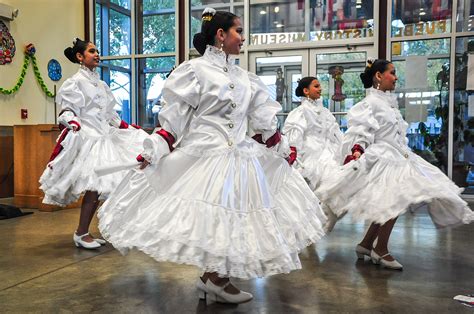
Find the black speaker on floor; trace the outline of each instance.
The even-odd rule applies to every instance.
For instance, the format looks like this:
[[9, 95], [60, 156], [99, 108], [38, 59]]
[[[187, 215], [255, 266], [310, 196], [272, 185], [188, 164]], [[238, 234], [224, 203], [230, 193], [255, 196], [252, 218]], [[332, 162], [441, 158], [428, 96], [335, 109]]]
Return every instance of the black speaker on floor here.
[[34, 213], [32, 212], [23, 212], [17, 207], [8, 205], [0, 204], [0, 220], [12, 218], [14, 218], [30, 214]]

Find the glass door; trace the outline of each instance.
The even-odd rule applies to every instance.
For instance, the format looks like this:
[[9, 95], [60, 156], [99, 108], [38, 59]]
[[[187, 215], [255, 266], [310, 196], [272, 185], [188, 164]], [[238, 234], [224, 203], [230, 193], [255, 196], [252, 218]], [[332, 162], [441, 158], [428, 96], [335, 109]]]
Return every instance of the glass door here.
[[291, 110], [297, 107], [300, 103], [300, 99], [295, 94], [295, 90], [298, 84], [298, 80], [307, 75], [308, 71], [308, 50], [294, 50], [290, 51], [269, 51], [250, 53], [249, 58], [249, 71], [257, 74], [268, 88], [271, 97], [282, 105], [283, 110], [279, 115], [280, 126], [282, 126], [286, 117]]
[[345, 116], [350, 108], [365, 97], [365, 90], [359, 76], [364, 70], [368, 56], [375, 56], [375, 50], [371, 47], [357, 47], [350, 50], [344, 48], [294, 50], [288, 51], [269, 51], [249, 53], [249, 70], [258, 75], [267, 86], [272, 97], [282, 105], [283, 111], [278, 117], [282, 125], [288, 113], [299, 105], [301, 101], [294, 93], [300, 78], [311, 75], [319, 79], [322, 87], [322, 99], [324, 106], [333, 112], [343, 131], [348, 127]]
[[323, 105], [331, 111], [335, 116], [343, 131], [347, 129], [346, 113], [354, 105], [365, 97], [366, 93], [360, 78], [360, 74], [364, 71], [368, 56], [375, 56], [375, 53], [370, 49], [363, 49], [359, 46], [356, 50], [352, 50], [348, 51], [347, 48], [331, 49], [332, 51], [316, 49], [312, 49], [309, 54], [310, 66], [309, 72], [311, 76], [315, 76], [319, 81], [322, 87], [322, 96]]

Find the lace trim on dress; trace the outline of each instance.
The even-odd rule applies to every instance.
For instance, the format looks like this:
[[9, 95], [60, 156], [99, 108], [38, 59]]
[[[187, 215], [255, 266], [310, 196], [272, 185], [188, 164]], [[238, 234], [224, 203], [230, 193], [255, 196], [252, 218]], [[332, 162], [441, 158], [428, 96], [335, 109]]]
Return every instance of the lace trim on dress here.
[[228, 55], [223, 51], [211, 45], [207, 45], [206, 52], [205, 50], [204, 56], [208, 58], [210, 61], [219, 66], [231, 66], [235, 65], [235, 57], [231, 55]]

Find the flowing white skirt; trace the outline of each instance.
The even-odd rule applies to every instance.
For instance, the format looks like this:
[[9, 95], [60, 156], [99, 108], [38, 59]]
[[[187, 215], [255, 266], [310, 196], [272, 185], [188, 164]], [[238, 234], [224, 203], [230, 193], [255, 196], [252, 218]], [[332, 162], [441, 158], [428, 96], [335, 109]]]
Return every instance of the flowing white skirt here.
[[137, 248], [157, 260], [195, 265], [207, 272], [217, 272], [221, 275], [243, 278], [253, 278], [288, 272], [301, 268], [298, 252], [306, 246], [320, 239], [324, 234], [323, 228], [326, 218], [319, 205], [319, 201], [307, 186], [303, 178], [285, 160], [251, 139], [247, 139], [236, 148], [199, 156], [184, 149], [178, 149], [144, 170], [132, 170], [99, 210], [99, 229], [104, 237], [123, 253], [132, 248]]
[[40, 178], [40, 188], [46, 193], [42, 203], [54, 205], [65, 206], [77, 200], [84, 191], [97, 191], [100, 195], [100, 199], [105, 199], [114, 189], [126, 174], [126, 170], [98, 177], [94, 171], [98, 167], [114, 165], [134, 161], [137, 155], [143, 151], [143, 141], [148, 135], [145, 131], [137, 129], [124, 129], [110, 128], [109, 134], [99, 137], [89, 137], [80, 132], [68, 132], [64, 140], [60, 143], [63, 148], [53, 161], [49, 163]]
[[430, 164], [416, 154], [409, 152], [404, 157], [399, 151], [387, 144], [373, 144], [366, 151], [359, 160], [351, 162], [339, 168], [338, 173], [330, 177], [326, 177], [318, 189], [318, 194], [323, 202], [334, 212], [339, 216], [347, 212], [352, 215], [354, 220], [365, 220], [382, 224], [404, 213], [411, 205], [427, 203], [430, 216], [437, 227], [446, 227], [469, 223], [474, 220], [474, 213], [460, 196], [462, 189], [457, 186], [443, 173], [436, 167]]

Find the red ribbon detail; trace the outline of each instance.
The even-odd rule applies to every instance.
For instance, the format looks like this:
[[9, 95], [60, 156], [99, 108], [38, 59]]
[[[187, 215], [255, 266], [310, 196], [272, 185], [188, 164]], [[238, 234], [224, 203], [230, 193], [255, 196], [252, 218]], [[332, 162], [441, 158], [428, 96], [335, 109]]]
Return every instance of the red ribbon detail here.
[[145, 160], [145, 159], [140, 153], [136, 158], [137, 161], [140, 162], [144, 162]]
[[77, 129], [76, 127], [76, 131], [79, 131], [81, 128], [80, 124], [76, 121], [74, 120], [72, 120], [67, 123], [71, 124], [76, 125]]
[[288, 158], [287, 159], [287, 160], [289, 164], [290, 165], [294, 165], [292, 164], [296, 161], [297, 157], [297, 151], [296, 147], [292, 146], [290, 146], [291, 153], [290, 154]]
[[[51, 155], [48, 163], [54, 160], [59, 154], [63, 149], [63, 147], [61, 144], [61, 143], [65, 138], [69, 131], [69, 129], [64, 128], [55, 146]], [[52, 167], [48, 165], [51, 169]]]
[[352, 154], [353, 154], [358, 151], [359, 152], [361, 153], [359, 154], [363, 154], [365, 152], [363, 147], [361, 145], [357, 144], [355, 144], [351, 150]]
[[122, 119], [119, 127], [121, 129], [127, 129], [129, 126], [129, 124], [123, 120]]
[[270, 138], [269, 137], [265, 143], [263, 142], [263, 138], [261, 134], [257, 134], [252, 137], [254, 140], [261, 144], [265, 144], [268, 148], [270, 148], [274, 146], [280, 142], [281, 140], [281, 133], [278, 131], [276, 131], [275, 134], [273, 134]]
[[354, 160], [356, 160], [354, 156], [352, 155], [347, 155], [344, 161], [344, 165]]
[[170, 133], [163, 129], [161, 129], [156, 132], [156, 133], [163, 137], [167, 143], [170, 151], [171, 153], [174, 149], [174, 147], [172, 146], [175, 142], [175, 140], [174, 136]]

